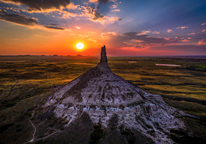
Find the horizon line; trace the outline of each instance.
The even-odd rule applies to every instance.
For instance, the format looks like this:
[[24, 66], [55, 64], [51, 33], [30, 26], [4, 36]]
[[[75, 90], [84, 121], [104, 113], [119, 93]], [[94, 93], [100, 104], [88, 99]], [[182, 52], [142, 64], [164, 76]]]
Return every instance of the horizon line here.
[[[19, 57], [23, 56], [21, 57], [25, 56], [23, 57], [28, 56], [37, 56], [41, 57], [42, 56], [53, 57], [57, 56], [55, 57], [76, 57], [80, 56], [85, 57], [101, 57], [97, 55], [79, 55], [81, 54], [75, 55], [61, 55], [55, 54], [51, 55], [47, 55], [41, 54], [43, 55], [33, 54], [34, 55], [26, 54], [9, 55], [5, 54], [7, 55], [0, 55], [0, 57]], [[109, 57], [206, 57], [206, 55], [141, 55], [143, 56], [138, 55], [134, 56], [122, 55], [116, 55], [118, 56], [112, 55], [106, 55]]]

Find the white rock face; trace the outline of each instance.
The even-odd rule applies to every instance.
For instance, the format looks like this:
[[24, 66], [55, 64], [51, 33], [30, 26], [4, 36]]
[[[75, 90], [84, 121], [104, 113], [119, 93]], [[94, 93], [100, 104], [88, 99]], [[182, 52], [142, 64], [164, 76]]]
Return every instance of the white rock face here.
[[130, 129], [135, 129], [143, 134], [147, 137], [152, 139], [155, 143], [173, 143], [173, 141], [167, 136], [171, 129], [175, 129], [184, 128], [184, 123], [177, 117], [185, 114], [169, 106], [165, 103], [160, 95], [155, 95], [146, 92], [111, 72], [111, 71], [106, 62], [103, 63], [100, 63], [95, 67], [90, 70], [68, 84], [58, 91], [45, 103], [44, 107], [51, 106], [55, 108], [54, 112], [56, 117], [65, 119], [68, 123], [64, 126], [67, 126], [73, 121], [81, 116], [84, 111], [89, 115], [91, 120], [95, 123], [101, 123], [106, 129], [108, 126], [108, 121], [115, 113], [118, 117], [118, 126], [123, 125]]

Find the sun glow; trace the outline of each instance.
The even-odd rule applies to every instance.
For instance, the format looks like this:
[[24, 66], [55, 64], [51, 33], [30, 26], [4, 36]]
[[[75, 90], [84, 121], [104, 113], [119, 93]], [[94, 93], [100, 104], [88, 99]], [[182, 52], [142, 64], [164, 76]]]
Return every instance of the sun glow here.
[[84, 44], [80, 42], [76, 44], [76, 48], [79, 49], [83, 49], [84, 48]]

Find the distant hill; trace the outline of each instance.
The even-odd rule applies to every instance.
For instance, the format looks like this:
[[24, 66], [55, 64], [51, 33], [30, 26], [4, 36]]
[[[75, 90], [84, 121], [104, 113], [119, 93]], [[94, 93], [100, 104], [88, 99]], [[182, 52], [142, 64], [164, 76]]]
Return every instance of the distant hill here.
[[82, 55], [78, 54], [77, 57], [82, 57]]

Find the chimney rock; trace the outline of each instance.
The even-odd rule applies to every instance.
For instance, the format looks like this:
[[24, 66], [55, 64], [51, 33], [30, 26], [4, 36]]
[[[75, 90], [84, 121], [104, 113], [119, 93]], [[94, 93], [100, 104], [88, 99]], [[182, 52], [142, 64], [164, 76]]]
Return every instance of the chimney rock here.
[[107, 59], [106, 50], [105, 44], [104, 47], [101, 48], [101, 58], [100, 63], [107, 63]]

